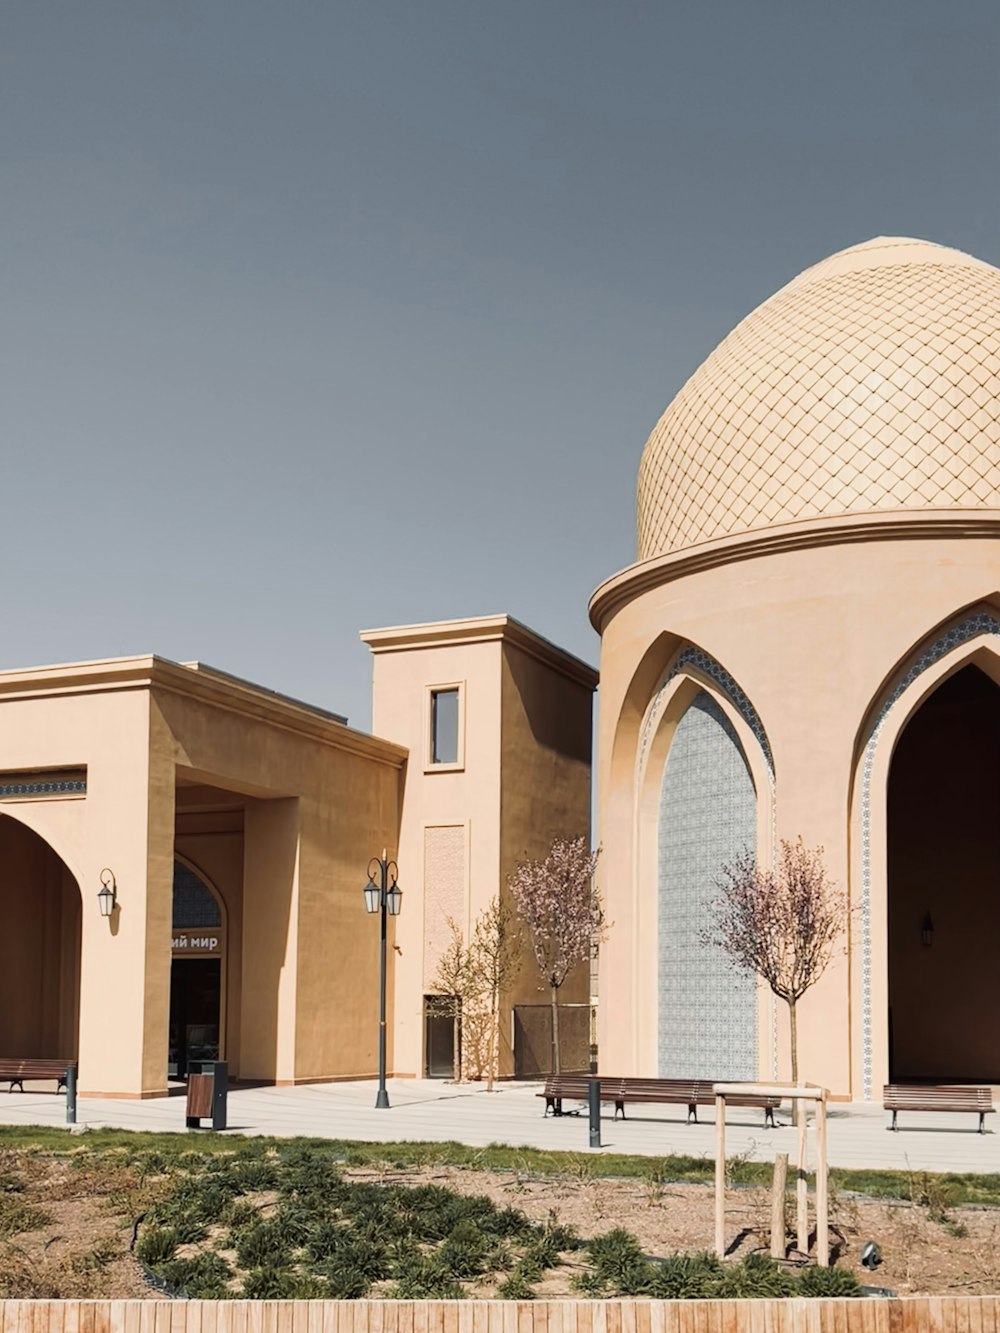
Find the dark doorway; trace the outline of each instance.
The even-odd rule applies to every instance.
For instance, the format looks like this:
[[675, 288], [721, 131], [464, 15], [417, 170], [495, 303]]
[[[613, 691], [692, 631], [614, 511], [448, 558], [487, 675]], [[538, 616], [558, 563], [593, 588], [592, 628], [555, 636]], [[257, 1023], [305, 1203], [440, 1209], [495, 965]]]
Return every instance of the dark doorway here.
[[0, 937], [0, 1048], [5, 1056], [46, 1057], [69, 1060], [77, 1058], [79, 1029], [82, 903], [77, 881], [57, 854], [37, 833], [5, 814], [0, 817], [0, 903], [3, 913], [3, 931]]
[[891, 764], [888, 792], [888, 938], [890, 1078], [897, 1080], [993, 1083], [1000, 1080], [1000, 1001], [995, 982], [996, 960], [1000, 953], [1000, 688], [978, 668], [969, 665], [944, 681], [910, 719], [898, 742]]
[[425, 1029], [425, 1076], [429, 1078], [452, 1078], [454, 1071], [454, 1055], [455, 1023], [452, 1010], [453, 1000], [449, 997], [431, 995], [424, 997]]
[[171, 976], [168, 1075], [179, 1078], [186, 1077], [189, 1064], [196, 1061], [218, 1060], [220, 1053], [221, 974], [221, 958], [173, 958]]

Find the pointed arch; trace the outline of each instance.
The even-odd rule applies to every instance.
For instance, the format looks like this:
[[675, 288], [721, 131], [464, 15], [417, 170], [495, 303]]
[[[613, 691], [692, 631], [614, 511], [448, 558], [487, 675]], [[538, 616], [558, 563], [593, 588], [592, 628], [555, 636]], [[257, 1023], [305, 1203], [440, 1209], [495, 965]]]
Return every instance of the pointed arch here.
[[887, 794], [889, 769], [894, 749], [909, 719], [946, 678], [973, 663], [1000, 685], [1000, 611], [986, 600], [968, 607], [924, 637], [898, 665], [870, 703], [858, 736], [852, 803], [852, 857], [858, 889], [857, 952], [861, 962], [854, 990], [861, 1014], [860, 1070], [858, 1080], [864, 1100], [871, 1100], [877, 1084], [888, 1079], [888, 951]]
[[[700, 714], [711, 714], [716, 723], [715, 738], [723, 752], [722, 736], [727, 734], [746, 768], [752, 805], [752, 836], [758, 856], [769, 862], [773, 852], [775, 819], [775, 766], [766, 730], [749, 697], [725, 668], [696, 644], [680, 642], [656, 679], [635, 735], [633, 790], [632, 960], [632, 1011], [636, 1017], [636, 1052], [640, 1067], [652, 1069], [663, 1062], [660, 1032], [663, 1026], [660, 948], [650, 943], [661, 939], [661, 883], [664, 872], [661, 853], [664, 789], [670, 754], [683, 719], [698, 700]], [[757, 990], [756, 1070], [772, 1067], [776, 1057], [775, 1012], [771, 998]]]

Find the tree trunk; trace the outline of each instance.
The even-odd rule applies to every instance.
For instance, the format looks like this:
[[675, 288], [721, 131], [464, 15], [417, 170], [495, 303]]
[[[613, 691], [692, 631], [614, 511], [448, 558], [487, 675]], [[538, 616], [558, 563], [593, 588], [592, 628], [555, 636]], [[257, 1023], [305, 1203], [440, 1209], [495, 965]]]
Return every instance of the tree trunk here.
[[799, 1080], [798, 1071], [797, 1026], [796, 999], [787, 1000], [789, 1012], [790, 1032], [791, 1074], [793, 1083], [797, 1084]]
[[554, 986], [550, 986], [552, 1019], [552, 1073], [559, 1075], [560, 1070], [559, 1031], [557, 998], [559, 990]]
[[[791, 1068], [792, 1082], [798, 1085], [797, 1013], [796, 1000], [790, 998], [787, 1002], [789, 1012]], [[800, 1123], [800, 1118], [803, 1122], [807, 1114], [805, 1104], [801, 1099], [795, 1099], [793, 1103], [793, 1122], [797, 1127]], [[804, 1167], [800, 1161], [799, 1167], [800, 1175]]]
[[489, 1024], [488, 1047], [487, 1092], [493, 1091], [494, 1081], [494, 1070], [495, 1064], [499, 1021], [498, 1006], [498, 998], [495, 991], [491, 997]]

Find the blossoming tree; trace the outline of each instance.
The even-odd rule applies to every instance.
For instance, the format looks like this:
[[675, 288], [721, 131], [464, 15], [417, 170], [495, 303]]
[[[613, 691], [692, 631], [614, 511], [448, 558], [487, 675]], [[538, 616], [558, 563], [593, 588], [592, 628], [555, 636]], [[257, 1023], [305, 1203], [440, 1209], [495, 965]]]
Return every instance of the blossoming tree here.
[[703, 936], [705, 942], [718, 945], [739, 966], [755, 971], [789, 1008], [792, 1082], [798, 1083], [797, 1003], [824, 973], [849, 923], [850, 911], [846, 895], [829, 880], [823, 860], [823, 848], [806, 849], [800, 836], [795, 843], [782, 839], [775, 869], [763, 869], [749, 850], [722, 869], [712, 926]]
[[599, 890], [593, 879], [600, 850], [591, 851], [585, 838], [556, 839], [544, 860], [522, 862], [507, 882], [519, 915], [527, 929], [537, 965], [549, 988], [552, 1014], [552, 1071], [560, 1072], [558, 1008], [558, 992], [573, 968], [591, 957], [593, 951], [606, 936], [605, 919]]

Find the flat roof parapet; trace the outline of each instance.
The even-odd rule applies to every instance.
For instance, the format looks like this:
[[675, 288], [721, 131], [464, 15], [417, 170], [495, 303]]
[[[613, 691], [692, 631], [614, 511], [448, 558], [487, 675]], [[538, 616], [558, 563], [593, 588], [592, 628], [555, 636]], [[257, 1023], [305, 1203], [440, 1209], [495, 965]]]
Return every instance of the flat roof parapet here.
[[467, 618], [388, 627], [361, 631], [359, 638], [369, 646], [373, 654], [408, 651], [494, 641], [504, 642], [520, 649], [576, 683], [590, 690], [597, 689], [599, 675], [595, 669], [576, 656], [567, 652], [508, 614], [500, 614], [486, 617]]

